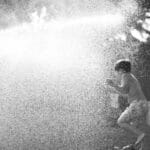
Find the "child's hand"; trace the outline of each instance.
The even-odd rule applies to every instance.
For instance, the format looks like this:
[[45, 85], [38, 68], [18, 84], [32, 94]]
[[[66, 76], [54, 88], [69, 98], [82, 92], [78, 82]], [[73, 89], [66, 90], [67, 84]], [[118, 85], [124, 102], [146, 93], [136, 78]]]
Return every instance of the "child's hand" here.
[[106, 82], [108, 85], [113, 87], [115, 84], [112, 79], [107, 79]]

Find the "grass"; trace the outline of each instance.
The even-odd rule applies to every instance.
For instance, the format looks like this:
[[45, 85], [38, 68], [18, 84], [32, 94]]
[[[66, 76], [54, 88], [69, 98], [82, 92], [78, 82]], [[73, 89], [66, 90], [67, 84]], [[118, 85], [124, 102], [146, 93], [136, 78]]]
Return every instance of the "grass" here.
[[7, 70], [1, 74], [0, 83], [1, 81], [0, 104], [0, 149], [9, 150], [112, 150], [114, 145], [123, 146], [135, 141], [135, 137], [131, 134], [119, 128], [115, 123], [118, 116], [118, 111], [110, 109], [108, 96], [102, 86], [95, 87], [97, 81], [94, 75], [91, 77], [84, 72], [80, 73], [79, 70], [71, 73], [51, 73], [43, 72], [43, 70], [35, 72], [30, 70], [25, 70], [22, 68], [14, 70], [13, 72], [7, 72]]

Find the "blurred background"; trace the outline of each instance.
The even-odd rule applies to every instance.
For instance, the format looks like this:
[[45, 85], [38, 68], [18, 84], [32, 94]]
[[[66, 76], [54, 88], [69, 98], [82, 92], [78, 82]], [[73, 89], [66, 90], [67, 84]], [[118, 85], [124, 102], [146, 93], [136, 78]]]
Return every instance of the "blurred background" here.
[[114, 144], [118, 143], [123, 145], [134, 140], [133, 135], [128, 134], [118, 128], [115, 123], [120, 111], [121, 110], [111, 107], [111, 99], [105, 81], [108, 78], [114, 78], [114, 62], [119, 59], [124, 58], [129, 58], [133, 63], [132, 71], [140, 81], [147, 99], [150, 100], [150, 95], [149, 91], [150, 87], [150, 11], [149, 12], [150, 2], [146, 0], [139, 1], [135, 0], [67, 0], [0, 0], [0, 86], [0, 148], [11, 150], [103, 150], [111, 150]]

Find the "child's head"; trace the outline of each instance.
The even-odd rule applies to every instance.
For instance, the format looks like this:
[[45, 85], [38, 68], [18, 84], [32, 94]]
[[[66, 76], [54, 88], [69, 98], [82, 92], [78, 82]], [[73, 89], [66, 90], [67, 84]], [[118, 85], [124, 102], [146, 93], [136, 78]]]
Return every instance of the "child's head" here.
[[131, 71], [131, 62], [130, 61], [125, 59], [120, 59], [122, 60], [118, 60], [115, 65], [115, 71], [122, 73], [130, 73]]

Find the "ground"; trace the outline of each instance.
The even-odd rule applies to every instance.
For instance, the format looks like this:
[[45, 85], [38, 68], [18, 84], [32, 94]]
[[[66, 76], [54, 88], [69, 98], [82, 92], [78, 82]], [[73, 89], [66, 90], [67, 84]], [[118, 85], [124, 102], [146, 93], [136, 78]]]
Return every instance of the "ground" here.
[[[86, 69], [85, 72], [77, 71], [78, 70], [67, 72], [48, 72], [43, 70], [39, 71], [29, 70], [25, 70], [25, 67], [21, 70], [22, 65], [19, 69], [7, 71], [5, 66], [0, 78], [1, 87], [0, 96], [0, 149], [3, 150], [111, 150], [115, 146], [123, 146], [135, 142], [136, 138], [133, 134], [126, 132], [118, 127], [116, 124], [116, 120], [118, 116], [118, 110], [109, 109], [109, 104], [104, 101], [107, 100], [107, 93], [102, 86], [97, 85], [97, 80], [94, 75], [90, 76], [93, 72], [91, 70], [90, 74]], [[147, 146], [144, 150], [149, 150], [150, 145], [148, 146], [150, 137], [148, 137], [144, 140]], [[144, 126], [142, 127], [148, 131], [150, 130]]]
[[[29, 150], [27, 149], [34, 150], [111, 150], [115, 146], [123, 146], [135, 142], [136, 138], [131, 134], [121, 129], [116, 125], [114, 120], [104, 120], [99, 118], [95, 118], [96, 116], [88, 114], [88, 115], [82, 113], [82, 114], [76, 112], [72, 112], [69, 110], [64, 110], [60, 109], [51, 111], [47, 110], [45, 106], [45, 110], [43, 109], [38, 112], [38, 117], [34, 112], [30, 112], [28, 118], [19, 118], [19, 114], [15, 114], [15, 119], [12, 113], [10, 112], [9, 116], [5, 114], [1, 114], [0, 120], [1, 128], [1, 140], [0, 138], [1, 143], [0, 145], [1, 149], [16, 150]], [[149, 146], [148, 147], [150, 137], [146, 138], [147, 149], [145, 148], [144, 150], [148, 150]]]

